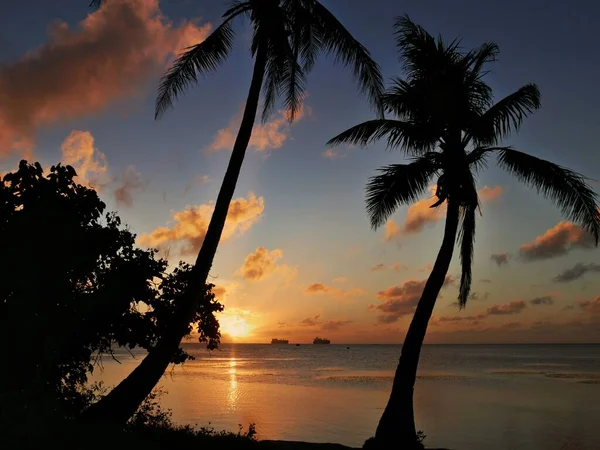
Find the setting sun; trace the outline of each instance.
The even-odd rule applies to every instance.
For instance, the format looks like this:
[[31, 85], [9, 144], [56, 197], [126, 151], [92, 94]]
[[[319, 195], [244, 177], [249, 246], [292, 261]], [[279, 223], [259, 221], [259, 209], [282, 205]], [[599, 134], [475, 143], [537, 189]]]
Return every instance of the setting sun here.
[[247, 337], [250, 333], [253, 327], [243, 318], [238, 315], [230, 316], [223, 315], [219, 319], [221, 333], [232, 338], [240, 338]]

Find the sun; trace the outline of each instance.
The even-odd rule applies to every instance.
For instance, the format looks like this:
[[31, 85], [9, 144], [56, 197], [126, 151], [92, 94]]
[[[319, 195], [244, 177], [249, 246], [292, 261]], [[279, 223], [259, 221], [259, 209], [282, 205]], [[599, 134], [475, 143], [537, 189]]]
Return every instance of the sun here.
[[221, 316], [219, 319], [220, 326], [222, 334], [228, 336], [232, 338], [243, 338], [249, 336], [252, 329], [252, 326], [248, 324], [246, 320], [238, 315], [231, 316]]

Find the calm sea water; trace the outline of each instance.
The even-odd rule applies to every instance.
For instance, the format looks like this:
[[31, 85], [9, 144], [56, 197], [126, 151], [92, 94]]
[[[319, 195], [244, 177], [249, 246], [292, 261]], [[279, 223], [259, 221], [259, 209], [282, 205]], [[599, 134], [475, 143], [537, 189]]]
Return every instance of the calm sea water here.
[[[261, 439], [282, 439], [340, 443], [358, 447], [373, 434], [386, 402], [401, 347], [392, 345], [301, 345], [223, 345], [219, 350], [210, 353], [197, 344], [187, 344], [185, 349], [197, 358], [170, 372], [160, 384], [168, 393], [161, 399], [164, 406], [171, 409], [176, 422], [212, 426], [218, 429], [237, 429], [237, 424], [255, 423]], [[423, 350], [415, 397], [417, 426], [427, 434], [426, 444], [460, 450], [478, 449], [501, 450], [577, 450], [600, 449], [600, 345], [426, 345]], [[135, 367], [143, 355], [132, 356], [120, 352], [121, 365], [105, 357], [102, 371], [95, 371], [94, 380], [102, 379], [109, 385], [115, 384]]]

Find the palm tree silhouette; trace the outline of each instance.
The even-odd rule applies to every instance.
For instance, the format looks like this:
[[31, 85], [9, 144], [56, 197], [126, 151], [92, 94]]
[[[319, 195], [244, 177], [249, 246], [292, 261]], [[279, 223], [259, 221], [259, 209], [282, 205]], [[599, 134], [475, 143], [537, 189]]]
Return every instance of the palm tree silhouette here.
[[379, 423], [373, 444], [383, 449], [402, 444], [404, 448], [422, 448], [418, 441], [414, 420], [413, 394], [420, 351], [438, 294], [445, 280], [458, 236], [462, 272], [458, 300], [461, 307], [465, 306], [470, 290], [476, 214], [479, 202], [474, 175], [486, 167], [486, 160], [493, 153], [497, 154], [499, 166], [555, 203], [565, 215], [593, 234], [597, 246], [600, 229], [600, 216], [597, 196], [588, 186], [583, 176], [553, 163], [499, 144], [513, 131], [517, 131], [525, 117], [540, 107], [540, 94], [536, 85], [528, 84], [494, 104], [491, 87], [483, 81], [487, 64], [495, 60], [499, 50], [495, 43], [486, 43], [468, 52], [461, 51], [457, 39], [447, 44], [440, 38], [435, 39], [406, 15], [396, 19], [395, 34], [406, 77], [394, 79], [391, 87], [384, 93], [382, 102], [386, 112], [395, 115], [397, 119], [380, 119], [368, 121], [353, 127], [330, 140], [328, 144], [334, 146], [344, 143], [364, 146], [379, 139], [386, 139], [389, 148], [402, 149], [413, 161], [408, 164], [394, 164], [379, 169], [380, 174], [369, 179], [366, 201], [372, 227], [377, 230], [400, 206], [413, 203], [427, 190], [430, 183], [437, 177], [436, 201], [431, 207], [447, 206], [444, 237], [432, 271], [427, 281], [405, 338], [389, 401]]
[[213, 72], [223, 63], [231, 51], [235, 35], [233, 23], [236, 19], [248, 19], [253, 29], [251, 53], [254, 58], [254, 67], [249, 91], [240, 127], [209, 225], [194, 267], [195, 278], [181, 304], [173, 324], [168, 331], [134, 371], [107, 395], [83, 414], [84, 419], [124, 423], [134, 412], [160, 379], [178, 348], [195, 311], [195, 305], [207, 280], [225, 223], [228, 211], [252, 132], [262, 91], [264, 95], [262, 119], [267, 120], [278, 97], [282, 96], [290, 122], [301, 106], [305, 92], [306, 78], [320, 54], [325, 52], [352, 69], [361, 90], [366, 93], [375, 108], [381, 112], [380, 101], [384, 86], [379, 67], [365, 47], [354, 38], [329, 10], [316, 0], [249, 0], [233, 2], [223, 16], [223, 22], [201, 43], [186, 49], [162, 78], [156, 103], [155, 117], [160, 118], [184, 90], [198, 81], [199, 76]]

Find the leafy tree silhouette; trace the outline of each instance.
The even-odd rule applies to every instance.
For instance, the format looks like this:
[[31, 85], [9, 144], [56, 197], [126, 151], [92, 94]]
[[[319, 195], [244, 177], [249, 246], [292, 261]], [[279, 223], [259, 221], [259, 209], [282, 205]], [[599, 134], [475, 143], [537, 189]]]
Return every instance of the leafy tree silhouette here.
[[[45, 174], [39, 162], [31, 165], [22, 160], [17, 171], [5, 175], [0, 183], [0, 274], [0, 354], [11, 367], [0, 371], [0, 422], [3, 430], [35, 420], [37, 427], [51, 427], [58, 420], [75, 416], [86, 406], [87, 398], [85, 390], [88, 374], [95, 369], [94, 361], [101, 355], [111, 355], [114, 347], [152, 349], [171, 324], [181, 297], [190, 283], [192, 266], [183, 263], [169, 272], [167, 261], [156, 258], [156, 250], [146, 250], [135, 247], [135, 235], [124, 227], [116, 213], [105, 213], [106, 206], [95, 191], [74, 182], [77, 172], [70, 166], [55, 165]], [[223, 309], [212, 293], [212, 285], [206, 285], [187, 332], [196, 324], [200, 341], [212, 349], [217, 346], [220, 336], [218, 322], [214, 314]], [[170, 363], [181, 363], [191, 357], [180, 348], [172, 356]]]

